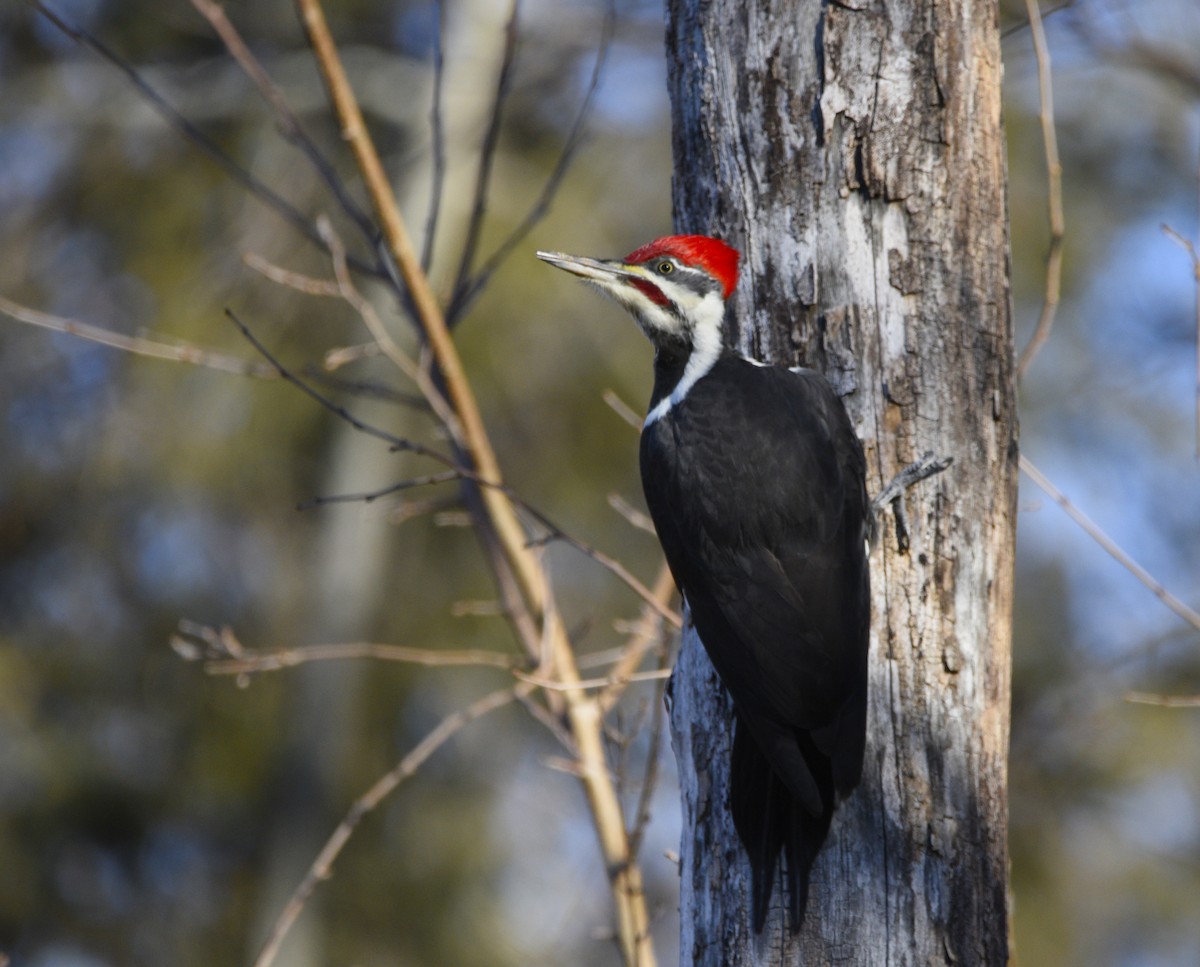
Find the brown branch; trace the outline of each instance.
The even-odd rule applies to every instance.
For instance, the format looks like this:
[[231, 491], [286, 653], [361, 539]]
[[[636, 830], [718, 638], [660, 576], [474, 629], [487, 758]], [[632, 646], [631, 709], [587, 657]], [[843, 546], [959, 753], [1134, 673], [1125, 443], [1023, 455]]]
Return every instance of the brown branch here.
[[274, 112], [283, 137], [302, 152], [336, 199], [339, 206], [372, 244], [377, 232], [366, 214], [350, 196], [336, 171], [306, 132], [282, 92], [247, 46], [221, 6], [212, 0], [190, 0], [198, 12], [207, 19], [224, 44], [227, 50]]
[[341, 291], [336, 281], [308, 276], [285, 269], [272, 263], [253, 252], [245, 252], [242, 257], [243, 263], [266, 278], [278, 284], [294, 289], [307, 295], [338, 298], [341, 296]]
[[[498, 462], [485, 429], [477, 403], [427, 276], [422, 272], [382, 163], [370, 136], [331, 35], [319, 0], [297, 0], [299, 13], [327, 87], [345, 139], [353, 151], [379, 219], [389, 253], [394, 260], [446, 384], [448, 397], [463, 426], [464, 442], [483, 481], [501, 482]], [[484, 490], [482, 496], [524, 593], [536, 612], [541, 610], [545, 591], [543, 577], [535, 562], [523, 549], [525, 537], [509, 500], [493, 488]]]
[[[1073, 0], [1062, 0], [1064, 1], [1044, 10], [1039, 9], [1040, 16], [1043, 21], [1054, 14], [1070, 8], [1074, 5]], [[1018, 32], [1031, 26], [1031, 20], [1027, 19], [1013, 24], [1005, 28], [1001, 32], [1001, 38], [1006, 39]]]
[[412, 381], [438, 417], [449, 436], [461, 447], [464, 443], [458, 418], [443, 394], [432, 381], [427, 367], [419, 365], [406, 354], [392, 336], [371, 303], [361, 295], [354, 284], [347, 265], [345, 247], [328, 219], [321, 215], [317, 222], [318, 230], [330, 251], [337, 282], [342, 296], [358, 313], [383, 355]]
[[133, 354], [162, 360], [200, 366], [238, 375], [264, 379], [277, 379], [280, 375], [273, 367], [249, 360], [214, 352], [186, 343], [170, 343], [150, 338], [129, 336], [87, 323], [38, 311], [0, 297], [0, 312], [23, 323], [71, 335]]
[[1015, 377], [1019, 380], [1049, 337], [1054, 323], [1061, 295], [1062, 260], [1065, 229], [1062, 195], [1062, 170], [1058, 151], [1055, 120], [1050, 56], [1037, 0], [1026, 0], [1038, 70], [1040, 105], [1040, 116], [1047, 172], [1047, 201], [1050, 236], [1049, 248], [1046, 259], [1046, 276], [1042, 307], [1034, 332], [1018, 358]]
[[[661, 639], [662, 631], [659, 608], [647, 606], [643, 611], [629, 638], [623, 653], [610, 673], [613, 684], [603, 692], [599, 698], [602, 709], [607, 712], [617, 703], [624, 689], [623, 681], [629, 680], [648, 650]], [[675, 594], [675, 582], [665, 561], [661, 564], [652, 592], [656, 604], [666, 608]], [[675, 627], [682, 627], [681, 620]]]
[[[297, 7], [345, 138], [353, 151], [379, 221], [388, 253], [394, 262], [446, 388], [447, 397], [461, 425], [464, 447], [484, 485], [478, 491], [482, 512], [488, 520], [484, 541], [494, 541], [508, 568], [494, 568], [503, 601], [525, 648], [536, 658], [541, 641], [532, 640], [527, 615], [542, 623], [542, 636], [552, 651], [553, 671], [559, 681], [568, 685], [580, 679], [570, 642], [557, 616], [548, 611], [548, 586], [539, 559], [530, 551], [511, 498], [503, 491], [498, 462], [444, 316], [418, 260], [388, 180], [344, 70], [319, 0], [297, 0]], [[615, 907], [625, 964], [651, 967], [655, 963], [640, 868], [632, 861], [622, 807], [607, 768], [598, 703], [576, 687], [563, 693], [567, 720], [578, 749], [581, 779], [599, 838]], [[507, 570], [516, 583], [509, 588]]]
[[377, 660], [421, 665], [426, 667], [479, 666], [502, 668], [512, 668], [517, 663], [513, 657], [496, 652], [480, 649], [452, 650], [424, 649], [395, 645], [365, 642], [321, 644], [270, 651], [245, 652], [240, 657], [208, 660], [205, 664], [205, 671], [214, 675], [237, 675], [270, 672], [295, 667], [308, 662], [367, 658]]
[[1124, 700], [1130, 703], [1152, 705], [1171, 708], [1193, 708], [1200, 707], [1200, 695], [1174, 695], [1129, 691], [1124, 696]]
[[602, 395], [604, 401], [617, 415], [634, 429], [640, 432], [644, 421], [614, 390], [606, 389]]
[[[637, 806], [634, 813], [634, 823], [630, 833], [630, 847], [632, 855], [636, 857], [644, 840], [645, 832], [651, 817], [651, 804], [655, 787], [657, 782], [663, 726], [665, 719], [664, 697], [667, 684], [665, 677], [659, 681], [651, 708], [652, 723], [646, 759], [646, 763]], [[666, 672], [668, 678], [674, 668], [666, 666], [667, 656], [665, 647], [661, 653], [662, 671]]]
[[672, 669], [664, 668], [620, 675], [611, 674], [602, 678], [581, 679], [570, 684], [564, 684], [549, 678], [515, 669], [513, 673], [515, 677], [543, 689], [557, 691], [566, 691], [570, 689], [606, 689], [616, 687], [623, 688], [632, 683], [658, 681], [669, 679]]
[[385, 774], [355, 802], [323, 847], [276, 920], [254, 963], [254, 967], [269, 967], [274, 961], [287, 934], [318, 884], [332, 875], [332, 867], [361, 820], [374, 809], [405, 780], [411, 777], [436, 750], [470, 723], [524, 695], [532, 686], [520, 683], [516, 686], [490, 693], [469, 706], [446, 717], [391, 770]]
[[1019, 459], [1021, 469], [1047, 494], [1091, 537], [1109, 554], [1130, 572], [1171, 610], [1193, 627], [1200, 631], [1200, 613], [1191, 608], [1169, 592], [1144, 568], [1135, 561], [1098, 526], [1072, 504], [1066, 496], [1054, 486], [1026, 456], [1021, 455]]
[[677, 629], [682, 628], [682, 619], [679, 613], [673, 610], [661, 601], [659, 596], [635, 576], [618, 560], [554, 526], [542, 515], [538, 514], [539, 520], [551, 530], [549, 534], [530, 542], [530, 546], [540, 546], [556, 541], [560, 541], [575, 549], [607, 570], [652, 608], [664, 619]]
[[623, 517], [634, 528], [652, 535], [657, 536], [657, 532], [652, 520], [649, 515], [635, 507], [617, 492], [611, 492], [607, 499], [610, 507]]

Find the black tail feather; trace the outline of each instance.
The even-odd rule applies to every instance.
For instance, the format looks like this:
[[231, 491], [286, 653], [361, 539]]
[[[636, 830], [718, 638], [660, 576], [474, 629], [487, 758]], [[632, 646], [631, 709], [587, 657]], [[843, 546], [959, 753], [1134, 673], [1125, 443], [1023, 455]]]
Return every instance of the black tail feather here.
[[752, 874], [752, 912], [755, 931], [761, 933], [764, 928], [778, 869], [785, 887], [789, 926], [793, 934], [800, 929], [807, 906], [811, 868], [829, 830], [834, 804], [833, 776], [830, 761], [817, 750], [805, 732], [797, 731], [797, 742], [819, 787], [824, 807], [820, 815], [814, 816], [805, 810], [774, 771], [740, 717], [735, 726], [731, 771], [730, 806], [734, 825], [749, 857]]

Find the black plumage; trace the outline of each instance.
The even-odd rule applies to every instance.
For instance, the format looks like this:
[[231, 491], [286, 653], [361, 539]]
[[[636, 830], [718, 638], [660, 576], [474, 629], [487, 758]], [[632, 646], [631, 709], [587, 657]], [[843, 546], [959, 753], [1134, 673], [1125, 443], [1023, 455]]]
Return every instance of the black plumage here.
[[[672, 573], [688, 603], [698, 634], [737, 707], [730, 804], [736, 829], [751, 859], [755, 929], [762, 930], [781, 851], [784, 858], [790, 920], [796, 929], [804, 916], [810, 867], [827, 834], [835, 803], [853, 789], [860, 778], [865, 734], [869, 591], [865, 542], [869, 522], [863, 452], [842, 403], [826, 380], [814, 371], [760, 366], [725, 352], [669, 413], [644, 428], [640, 451], [641, 473], [647, 503]], [[652, 409], [677, 383], [687, 356], [659, 349]]]
[[721, 348], [726, 304], [737, 284], [739, 253], [718, 239], [695, 235], [659, 238], [620, 260], [599, 260], [541, 251], [538, 257], [586, 280], [627, 307], [655, 347], [655, 385], [641, 439], [640, 462], [645, 496], [670, 568], [689, 606], [697, 632], [735, 705], [729, 803], [735, 828], [750, 857], [754, 929], [762, 931], [781, 862], [789, 923], [797, 931], [806, 911], [810, 868], [827, 835], [835, 807], [860, 780], [865, 742], [870, 599], [866, 543], [872, 518], [865, 490], [865, 458], [841, 399], [816, 371], [763, 366]]

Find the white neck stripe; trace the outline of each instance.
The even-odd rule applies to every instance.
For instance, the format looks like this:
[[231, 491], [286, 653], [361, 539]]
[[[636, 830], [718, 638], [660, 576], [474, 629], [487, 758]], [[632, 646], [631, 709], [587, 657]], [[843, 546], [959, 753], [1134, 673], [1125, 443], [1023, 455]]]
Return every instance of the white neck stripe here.
[[680, 379], [669, 395], [665, 396], [648, 414], [643, 424], [643, 430], [666, 416], [673, 407], [681, 404], [693, 386], [712, 369], [722, 352], [722, 321], [724, 313], [724, 302], [715, 291], [705, 297], [695, 314], [696, 324], [693, 330], [693, 348]]

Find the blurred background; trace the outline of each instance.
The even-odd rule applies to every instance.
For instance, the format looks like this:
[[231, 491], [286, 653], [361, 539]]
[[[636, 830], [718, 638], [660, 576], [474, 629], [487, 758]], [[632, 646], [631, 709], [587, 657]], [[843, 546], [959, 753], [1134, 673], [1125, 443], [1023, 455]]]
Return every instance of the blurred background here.
[[[34, 967], [249, 964], [283, 903], [349, 805], [445, 715], [506, 682], [503, 671], [322, 662], [238, 682], [185, 660], [168, 645], [181, 619], [231, 627], [249, 648], [360, 640], [511, 651], [472, 533], [438, 491], [297, 511], [312, 496], [370, 490], [429, 469], [354, 431], [287, 385], [137, 356], [0, 317], [0, 952]], [[1067, 226], [1063, 297], [1053, 335], [1020, 385], [1022, 451], [1174, 594], [1200, 608], [1200, 480], [1196, 419], [1196, 285], [1191, 258], [1160, 226], [1197, 239], [1200, 174], [1200, 10], [1192, 0], [1070, 2], [1047, 17]], [[1023, 476], [1019, 530], [1011, 787], [1016, 952], [1020, 963], [1162, 967], [1200, 964], [1200, 710], [1127, 703], [1126, 692], [1200, 693], [1200, 634], [1166, 608]], [[222, 314], [227, 306], [297, 369], [366, 337], [343, 303], [301, 295], [247, 268], [244, 252], [313, 276], [330, 274], [319, 252], [161, 120], [122, 74], [25, 5], [5, 6], [0, 26], [0, 297], [130, 335], [182, 340], [246, 359], [254, 354]], [[615, 256], [670, 228], [669, 124], [660, 3], [621, 0], [585, 135], [549, 212], [465, 314], [457, 333], [511, 485], [563, 527], [653, 579], [657, 547], [608, 505], [613, 492], [640, 506], [635, 432], [601, 400], [606, 388], [639, 409], [649, 394], [649, 352], [627, 319], [532, 259], [535, 247]], [[577, 782], [547, 765], [560, 749], [518, 706], [468, 727], [362, 824], [286, 943], [277, 964], [612, 964], [607, 887]], [[53, 8], [104, 42], [242, 167], [304, 212], [337, 214], [330, 198], [191, 4], [61, 0]], [[480, 251], [485, 258], [536, 203], [584, 104], [608, 16], [602, 2], [523, 2]], [[428, 216], [437, 4], [349, 0], [328, 6], [334, 32], [417, 237]], [[436, 286], [452, 286], [502, 53], [507, 3], [457, 0], [442, 12], [446, 192], [432, 248]], [[1036, 65], [1023, 3], [1005, 1], [1003, 19], [1017, 345], [1029, 339], [1041, 304], [1048, 236]], [[352, 174], [289, 2], [228, 3], [227, 11], [339, 170]], [[586, 652], [614, 647], [638, 600], [577, 552], [551, 546], [557, 594]], [[665, 752], [643, 854], [661, 962], [675, 955], [678, 810], [670, 751]], [[420, 439], [428, 419], [392, 399], [333, 388], [365, 420]], [[632, 689], [622, 713], [631, 730], [658, 706], [653, 685]], [[390, 376], [369, 358], [334, 375], [362, 383]], [[336, 223], [353, 251], [365, 252], [345, 218]]]

